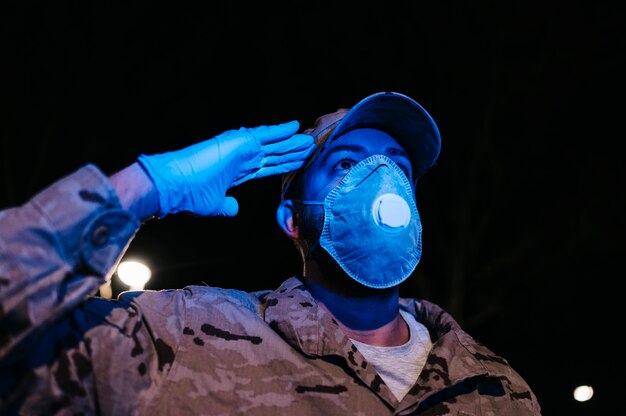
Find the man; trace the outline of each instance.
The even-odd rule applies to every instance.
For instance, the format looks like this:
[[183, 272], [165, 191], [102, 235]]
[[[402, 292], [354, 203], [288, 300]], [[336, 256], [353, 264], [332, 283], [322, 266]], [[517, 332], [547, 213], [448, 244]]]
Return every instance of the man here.
[[[0, 408], [2, 414], [39, 414], [72, 413], [101, 414], [320, 415], [451, 414], [538, 415], [541, 409], [530, 387], [503, 359], [469, 337], [447, 313], [427, 301], [399, 298], [398, 285], [414, 271], [421, 256], [421, 225], [414, 198], [414, 184], [436, 161], [440, 147], [439, 131], [429, 114], [413, 99], [398, 93], [377, 93], [363, 99], [352, 108], [320, 117], [312, 128], [298, 135], [298, 122], [232, 131], [172, 153], [139, 156], [137, 163], [107, 178], [93, 165], [88, 165], [38, 194], [24, 206], [0, 212], [0, 298], [2, 305]], [[237, 214], [237, 203], [226, 190], [249, 179], [284, 173], [282, 200], [277, 210], [277, 222], [303, 255], [303, 275], [287, 279], [276, 291], [247, 292], [194, 285], [180, 290], [125, 292], [116, 302], [89, 296], [106, 280], [143, 221], [180, 212], [206, 216]]]

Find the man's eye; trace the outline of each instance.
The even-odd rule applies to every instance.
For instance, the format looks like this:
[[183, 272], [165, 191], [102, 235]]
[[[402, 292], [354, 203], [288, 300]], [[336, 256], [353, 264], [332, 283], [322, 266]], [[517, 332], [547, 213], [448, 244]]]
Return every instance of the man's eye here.
[[356, 163], [355, 161], [348, 159], [342, 159], [337, 165], [337, 169], [344, 170], [348, 170], [352, 168]]
[[403, 172], [406, 176], [406, 177], [410, 179], [411, 177], [409, 170], [404, 166], [402, 165], [398, 165]]
[[399, 161], [394, 160], [394, 161], [398, 167], [402, 170], [406, 177], [410, 180], [411, 178], [411, 173], [410, 169], [406, 166], [406, 164]]

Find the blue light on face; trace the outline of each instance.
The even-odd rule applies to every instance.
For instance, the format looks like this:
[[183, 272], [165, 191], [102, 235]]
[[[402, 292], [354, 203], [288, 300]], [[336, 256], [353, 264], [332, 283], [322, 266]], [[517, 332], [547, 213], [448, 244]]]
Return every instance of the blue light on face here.
[[324, 201], [324, 223], [320, 237], [320, 246], [325, 249], [351, 278], [367, 287], [381, 289], [393, 287], [405, 280], [414, 270], [421, 256], [421, 224], [414, 199], [413, 189], [407, 177], [391, 159], [384, 155], [373, 155], [363, 160], [348, 172], [338, 185], [329, 192]]
[[387, 156], [398, 166], [412, 183], [412, 168], [408, 154], [394, 138], [385, 132], [371, 128], [360, 128], [348, 132], [341, 136], [335, 138], [330, 142], [325, 143], [318, 156], [304, 175], [304, 199], [315, 200], [322, 200], [332, 188], [336, 186], [349, 170], [359, 162], [375, 154]]

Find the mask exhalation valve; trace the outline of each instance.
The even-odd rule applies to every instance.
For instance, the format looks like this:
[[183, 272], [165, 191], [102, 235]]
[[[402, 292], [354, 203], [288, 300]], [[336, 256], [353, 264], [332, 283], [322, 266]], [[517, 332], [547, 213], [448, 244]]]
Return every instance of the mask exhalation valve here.
[[394, 194], [388, 193], [380, 196], [374, 201], [372, 214], [377, 225], [386, 231], [394, 233], [402, 231], [409, 224], [411, 217], [411, 211], [407, 202], [401, 196]]

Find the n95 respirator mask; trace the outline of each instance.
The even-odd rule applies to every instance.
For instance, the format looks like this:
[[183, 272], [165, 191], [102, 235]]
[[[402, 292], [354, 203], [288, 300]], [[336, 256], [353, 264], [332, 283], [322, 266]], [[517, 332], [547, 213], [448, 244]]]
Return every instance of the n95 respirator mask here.
[[319, 243], [352, 279], [370, 288], [388, 288], [399, 284], [408, 278], [416, 267], [421, 257], [422, 249], [422, 228], [410, 181], [399, 166], [389, 158], [383, 155], [373, 155], [356, 164], [337, 185], [327, 195], [324, 201], [295, 200], [304, 205], [321, 205], [324, 209], [324, 221]]

